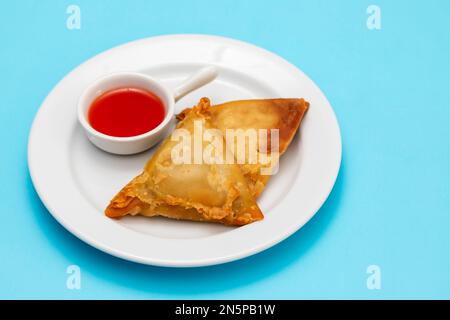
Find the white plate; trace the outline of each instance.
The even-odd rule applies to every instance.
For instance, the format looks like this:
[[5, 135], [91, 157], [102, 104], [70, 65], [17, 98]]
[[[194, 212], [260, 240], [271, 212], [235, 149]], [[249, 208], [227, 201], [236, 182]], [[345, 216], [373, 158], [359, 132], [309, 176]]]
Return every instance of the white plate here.
[[[164, 266], [202, 266], [222, 263], [246, 257], [273, 246], [299, 229], [317, 212], [331, 191], [339, 170], [341, 157], [341, 140], [339, 127], [332, 108], [318, 87], [297, 68], [270, 52], [246, 43], [221, 37], [198, 35], [173, 35], [145, 39], [117, 47], [100, 54], [78, 67], [63, 79], [46, 98], [35, 117], [29, 139], [28, 155], [29, 169], [36, 190], [48, 210], [65, 228], [92, 246], [116, 256], [141, 263]], [[76, 121], [76, 104], [82, 90], [95, 79], [109, 72], [131, 70], [147, 73], [173, 87], [200, 66], [211, 63], [220, 67], [220, 77], [212, 83], [180, 100], [177, 104], [178, 110], [193, 105], [201, 96], [209, 96], [213, 103], [249, 98], [304, 97], [312, 104], [301, 126], [300, 131], [281, 160], [279, 173], [273, 176], [258, 202], [265, 215], [265, 220], [238, 228], [206, 223], [176, 221], [162, 218], [127, 217], [121, 220], [113, 220], [104, 216], [103, 210], [117, 191], [141, 170], [154, 149], [135, 156], [115, 156], [101, 151], [88, 142]]]

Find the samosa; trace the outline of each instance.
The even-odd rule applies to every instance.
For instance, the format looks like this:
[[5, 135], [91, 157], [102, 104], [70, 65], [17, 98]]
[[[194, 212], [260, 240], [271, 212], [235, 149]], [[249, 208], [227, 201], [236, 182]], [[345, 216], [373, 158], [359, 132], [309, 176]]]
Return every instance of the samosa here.
[[[195, 163], [193, 153], [189, 163], [178, 163], [174, 157], [174, 151], [180, 147], [180, 142], [172, 138], [174, 133], [186, 132], [194, 135], [195, 126], [199, 123], [206, 129], [211, 129], [210, 116], [210, 105], [208, 99], [202, 99], [176, 127], [173, 134], [166, 139], [146, 165], [144, 171], [124, 187], [111, 201], [104, 213], [109, 217], [118, 218], [126, 215], [163, 216], [170, 218], [188, 220], [218, 222], [230, 225], [242, 225], [263, 219], [263, 215], [249, 189], [246, 180], [237, 164]], [[195, 143], [182, 144], [185, 152], [195, 150]], [[200, 147], [202, 154], [209, 144], [202, 140]], [[225, 155], [227, 151], [224, 142], [222, 144]], [[220, 134], [219, 139], [224, 139]]]
[[[299, 127], [302, 120], [309, 107], [309, 103], [303, 99], [257, 99], [255, 100], [247, 100], [233, 101], [211, 107], [210, 112], [210, 120], [212, 125], [219, 128], [226, 137], [227, 130], [243, 130], [244, 134], [252, 130], [267, 130], [267, 143], [261, 143], [260, 139], [254, 147], [258, 159], [265, 154], [268, 159], [266, 162], [262, 161], [249, 161], [250, 145], [247, 145], [245, 159], [244, 163], [239, 163], [241, 169], [248, 183], [252, 195], [256, 198], [262, 193], [271, 175], [275, 173], [273, 167], [277, 168], [279, 158], [287, 149]], [[177, 115], [177, 120], [182, 120], [193, 110], [189, 108]], [[278, 130], [278, 134], [276, 143], [271, 139], [273, 130]], [[238, 153], [237, 146], [237, 142], [230, 148], [235, 154]], [[231, 139], [226, 139], [229, 144]]]

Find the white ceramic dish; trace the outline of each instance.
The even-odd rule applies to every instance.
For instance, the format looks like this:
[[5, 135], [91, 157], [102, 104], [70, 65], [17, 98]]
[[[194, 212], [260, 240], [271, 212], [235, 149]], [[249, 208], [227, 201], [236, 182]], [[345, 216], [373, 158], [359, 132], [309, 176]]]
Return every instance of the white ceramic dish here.
[[[78, 119], [88, 138], [95, 145], [105, 151], [115, 154], [127, 155], [141, 152], [148, 149], [163, 139], [169, 132], [174, 116], [174, 106], [177, 101], [189, 93], [210, 82], [216, 78], [218, 70], [213, 66], [207, 66], [202, 68], [183, 82], [172, 91], [167, 88], [157, 80], [145, 74], [134, 72], [117, 72], [106, 75], [98, 79], [87, 87], [78, 100]], [[165, 109], [165, 118], [157, 127], [152, 130], [140, 135], [129, 137], [117, 137], [106, 135], [92, 128], [88, 120], [88, 111], [93, 101], [102, 94], [108, 91], [126, 87], [131, 87], [147, 90], [157, 95], [161, 100]]]
[[[55, 87], [45, 100], [37, 113], [29, 136], [28, 160], [31, 177], [39, 196], [52, 215], [68, 230], [84, 241], [115, 256], [141, 263], [164, 266], [201, 266], [217, 264], [242, 258], [259, 252], [281, 241], [302, 227], [319, 209], [331, 191], [339, 170], [341, 157], [341, 142], [340, 131], [332, 108], [319, 88], [302, 72], [281, 58], [267, 51], [246, 43], [221, 37], [196, 35], [175, 35], [144, 39], [114, 48], [91, 59], [74, 70]], [[133, 71], [149, 74], [171, 89], [188, 75], [206, 64], [213, 64], [221, 70], [216, 80], [181, 100], [175, 105], [175, 112], [195, 104], [201, 96], [208, 96], [214, 104], [239, 99], [285, 97], [303, 97], [312, 103], [300, 131], [281, 160], [279, 172], [273, 176], [258, 202], [266, 218], [262, 221], [236, 228], [213, 224], [177, 221], [161, 218], [128, 217], [120, 220], [107, 219], [103, 214], [103, 209], [118, 190], [141, 170], [155, 148], [133, 156], [112, 155], [95, 148], [86, 138], [77, 120], [76, 104], [79, 96], [92, 81], [110, 72]]]

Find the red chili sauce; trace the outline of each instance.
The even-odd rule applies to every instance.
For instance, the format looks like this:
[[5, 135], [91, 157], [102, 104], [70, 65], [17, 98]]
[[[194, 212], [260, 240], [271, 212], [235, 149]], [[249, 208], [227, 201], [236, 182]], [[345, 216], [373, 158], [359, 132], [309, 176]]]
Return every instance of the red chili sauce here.
[[159, 97], [148, 91], [135, 88], [122, 88], [108, 91], [97, 97], [91, 105], [88, 114], [88, 121], [95, 130], [107, 135], [117, 137], [129, 137], [143, 134], [155, 128], [164, 120], [165, 114], [165, 109], [163, 104]]

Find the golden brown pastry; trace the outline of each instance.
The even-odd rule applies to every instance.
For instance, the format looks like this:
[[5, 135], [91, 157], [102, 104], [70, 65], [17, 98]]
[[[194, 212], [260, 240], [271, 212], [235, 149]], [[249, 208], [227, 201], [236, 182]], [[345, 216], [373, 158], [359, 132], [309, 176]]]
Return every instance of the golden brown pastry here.
[[[245, 100], [229, 102], [211, 107], [210, 112], [211, 124], [221, 130], [225, 136], [227, 129], [265, 129], [269, 130], [274, 129], [279, 129], [278, 152], [272, 149], [272, 145], [269, 132], [267, 135], [267, 147], [261, 149], [258, 141], [256, 153], [259, 159], [260, 155], [266, 154], [270, 155], [268, 163], [264, 163], [260, 161], [252, 164], [249, 160], [249, 150], [246, 148], [246, 155], [244, 163], [240, 163], [240, 167], [246, 179], [252, 195], [256, 198], [260, 195], [269, 179], [271, 168], [275, 167], [278, 163], [278, 159], [286, 150], [293, 138], [299, 127], [304, 115], [308, 109], [309, 103], [303, 99], [261, 99], [259, 100]], [[178, 120], [182, 120], [190, 113], [192, 109], [186, 109], [176, 116]], [[232, 149], [236, 154], [237, 142]]]
[[[246, 180], [237, 164], [195, 163], [190, 164], [174, 162], [173, 152], [179, 145], [179, 141], [174, 141], [171, 134], [161, 145], [145, 167], [144, 171], [130, 182], [112, 199], [105, 212], [108, 217], [117, 218], [127, 215], [164, 216], [170, 218], [188, 220], [218, 222], [230, 225], [242, 225], [263, 219], [263, 215], [250, 191]], [[211, 122], [211, 108], [208, 99], [203, 98], [198, 105], [185, 114], [182, 121], [177, 125], [176, 129], [182, 129], [193, 135], [196, 123], [200, 123], [206, 128], [214, 128]], [[207, 143], [202, 142], [201, 147], [202, 151], [207, 147]], [[186, 148], [195, 149], [194, 144], [188, 144]], [[227, 152], [225, 147], [222, 152]], [[224, 138], [220, 134], [220, 139]]]

